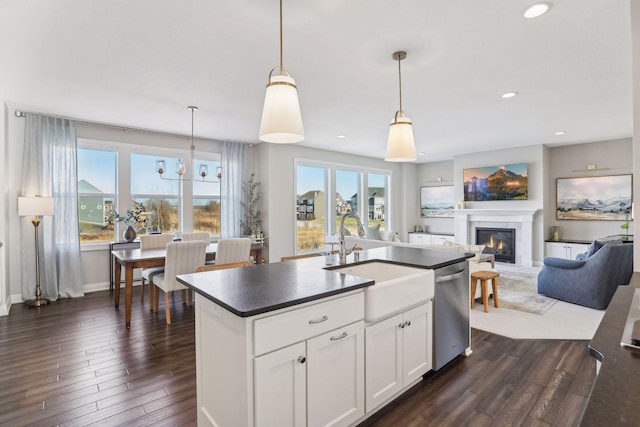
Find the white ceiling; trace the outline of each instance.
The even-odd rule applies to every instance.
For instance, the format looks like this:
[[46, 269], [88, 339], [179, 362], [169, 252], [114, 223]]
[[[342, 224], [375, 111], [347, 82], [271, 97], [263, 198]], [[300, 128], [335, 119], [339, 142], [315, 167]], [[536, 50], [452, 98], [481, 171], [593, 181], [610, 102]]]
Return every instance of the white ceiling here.
[[[409, 56], [402, 62], [403, 108], [413, 122], [419, 162], [449, 159], [462, 153], [536, 144], [569, 144], [631, 137], [632, 125], [630, 12], [628, 0], [556, 0], [548, 13], [537, 19], [523, 19], [522, 12], [534, 0], [284, 0], [284, 64], [298, 84], [306, 137], [301, 145], [383, 158], [389, 123], [398, 107], [398, 69], [390, 54], [405, 49]], [[198, 137], [256, 143], [265, 88], [270, 69], [279, 65], [278, 0], [109, 0], [0, 0], [0, 97], [30, 110], [98, 122], [189, 135], [191, 128], [189, 105], [196, 105], [195, 133]], [[518, 91], [515, 98], [501, 99], [502, 92]], [[567, 132], [562, 136], [553, 135], [559, 129]]]

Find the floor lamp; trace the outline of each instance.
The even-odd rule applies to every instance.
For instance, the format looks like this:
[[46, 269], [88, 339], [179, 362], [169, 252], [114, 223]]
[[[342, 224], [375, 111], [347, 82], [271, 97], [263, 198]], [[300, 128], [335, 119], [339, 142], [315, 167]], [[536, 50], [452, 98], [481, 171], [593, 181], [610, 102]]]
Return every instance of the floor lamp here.
[[50, 301], [42, 297], [40, 282], [39, 244], [38, 230], [40, 222], [40, 216], [50, 216], [54, 214], [54, 199], [51, 197], [44, 197], [35, 196], [31, 197], [18, 197], [18, 214], [21, 216], [32, 216], [32, 222], [35, 232], [35, 257], [36, 279], [35, 299], [26, 302], [26, 307], [38, 307], [49, 304]]

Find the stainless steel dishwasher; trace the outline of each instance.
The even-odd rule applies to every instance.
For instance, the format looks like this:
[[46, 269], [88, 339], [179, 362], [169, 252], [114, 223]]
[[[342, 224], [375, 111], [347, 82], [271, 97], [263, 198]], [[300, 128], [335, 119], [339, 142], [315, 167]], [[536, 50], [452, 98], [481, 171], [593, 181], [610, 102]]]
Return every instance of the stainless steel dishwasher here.
[[463, 352], [470, 346], [469, 307], [470, 303], [469, 284], [469, 272], [468, 261], [461, 262], [444, 267], [435, 270], [435, 292], [433, 304], [434, 312], [433, 366], [434, 370], [438, 370]]

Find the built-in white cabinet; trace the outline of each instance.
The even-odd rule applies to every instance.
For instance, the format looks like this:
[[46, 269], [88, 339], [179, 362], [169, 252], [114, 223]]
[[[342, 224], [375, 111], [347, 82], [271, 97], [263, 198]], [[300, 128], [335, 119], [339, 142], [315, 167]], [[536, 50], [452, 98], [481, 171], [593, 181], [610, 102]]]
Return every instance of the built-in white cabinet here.
[[[307, 342], [308, 357], [307, 376], [307, 393], [306, 397], [309, 427], [322, 426], [348, 426], [363, 416], [365, 412], [364, 395], [365, 342], [364, 335], [364, 323], [361, 321], [312, 339]], [[278, 423], [273, 426], [282, 426], [282, 423]]]
[[360, 321], [309, 340], [304, 343], [297, 343], [265, 355], [255, 358], [254, 386], [255, 392], [256, 426], [319, 426], [348, 425], [364, 415], [364, 324]]
[[452, 235], [435, 234], [421, 233], [409, 233], [409, 243], [415, 244], [426, 245], [445, 245], [447, 241], [454, 241], [454, 236]]
[[305, 343], [298, 343], [256, 358], [255, 363], [254, 382], [255, 386], [256, 426], [280, 425], [287, 426], [303, 426], [306, 422], [306, 348]]
[[365, 383], [364, 292], [360, 290], [354, 292], [251, 317], [243, 318], [233, 314], [196, 293], [196, 362], [199, 426], [349, 426], [365, 415]]
[[366, 343], [366, 408], [368, 412], [382, 405], [401, 390], [417, 380], [432, 368], [432, 301], [366, 327], [365, 331]]
[[589, 247], [589, 244], [574, 243], [558, 242], [545, 242], [545, 256], [550, 257], [554, 257], [568, 259], [574, 259], [577, 255], [582, 253], [586, 253]]
[[433, 325], [431, 300], [374, 323], [365, 323], [365, 301], [363, 289], [250, 317], [239, 317], [196, 293], [196, 363], [198, 418], [198, 426], [331, 426], [348, 426], [358, 424], [422, 379], [422, 375], [432, 369], [432, 347]]

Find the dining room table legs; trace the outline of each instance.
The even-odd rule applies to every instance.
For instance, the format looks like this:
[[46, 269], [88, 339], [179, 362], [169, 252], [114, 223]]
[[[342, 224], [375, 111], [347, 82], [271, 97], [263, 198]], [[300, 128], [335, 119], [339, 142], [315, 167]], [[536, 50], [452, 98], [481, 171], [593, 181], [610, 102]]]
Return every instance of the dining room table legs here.
[[[125, 264], [125, 325], [128, 330], [130, 328], [133, 285], [133, 265], [129, 264]], [[119, 308], [120, 295], [121, 275], [122, 266], [117, 260], [114, 264], [114, 279], [115, 285], [114, 304], [116, 309]]]
[[126, 328], [129, 329], [131, 321], [131, 314], [133, 291], [133, 266], [128, 264], [125, 269], [125, 299], [125, 318]]
[[114, 296], [114, 300], [115, 308], [119, 307], [120, 292], [121, 278], [121, 269], [122, 267], [120, 263], [116, 260], [115, 261], [113, 265], [114, 265], [114, 289], [115, 293]]

